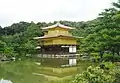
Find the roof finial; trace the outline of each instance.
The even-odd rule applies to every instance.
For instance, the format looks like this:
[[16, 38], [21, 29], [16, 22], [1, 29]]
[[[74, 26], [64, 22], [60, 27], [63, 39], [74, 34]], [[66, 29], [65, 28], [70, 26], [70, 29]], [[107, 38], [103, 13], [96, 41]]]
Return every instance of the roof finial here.
[[60, 22], [59, 21], [55, 24], [60, 25]]

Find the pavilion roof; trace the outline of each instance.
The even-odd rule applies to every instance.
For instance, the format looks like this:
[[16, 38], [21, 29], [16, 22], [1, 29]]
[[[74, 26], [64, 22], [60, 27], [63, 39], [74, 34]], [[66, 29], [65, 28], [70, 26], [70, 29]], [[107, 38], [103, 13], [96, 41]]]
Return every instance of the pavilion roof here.
[[84, 38], [82, 37], [70, 36], [62, 35], [59, 35], [55, 36], [46, 36], [38, 37], [34, 37], [34, 39], [41, 39], [54, 38], [59, 37], [63, 37], [76, 38]]
[[41, 28], [44, 30], [51, 29], [52, 28], [56, 28], [54, 27], [58, 28], [57, 27], [61, 28], [70, 29], [74, 29], [74, 28], [67, 26], [63, 25], [58, 22], [58, 23], [55, 24], [47, 27]]

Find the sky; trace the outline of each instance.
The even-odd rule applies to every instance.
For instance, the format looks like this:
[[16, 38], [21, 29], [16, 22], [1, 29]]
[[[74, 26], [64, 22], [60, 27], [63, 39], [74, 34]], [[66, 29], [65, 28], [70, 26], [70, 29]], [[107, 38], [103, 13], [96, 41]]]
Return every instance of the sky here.
[[50, 22], [62, 20], [73, 21], [86, 21], [91, 20], [96, 18], [100, 12], [101, 12], [106, 8], [107, 8], [111, 7], [111, 3], [116, 0], [0, 0], [0, 26], [5, 27], [5, 26], [9, 26], [14, 23], [17, 23], [21, 21], [30, 22], [32, 21], [37, 22]]

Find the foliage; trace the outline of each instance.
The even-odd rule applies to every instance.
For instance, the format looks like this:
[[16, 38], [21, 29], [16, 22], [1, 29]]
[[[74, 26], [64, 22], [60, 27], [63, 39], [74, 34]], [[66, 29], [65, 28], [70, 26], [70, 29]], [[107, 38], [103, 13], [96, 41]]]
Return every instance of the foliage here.
[[30, 23], [24, 22], [22, 21], [18, 23], [14, 23], [10, 26], [4, 27], [2, 30], [1, 34], [4, 35], [14, 35], [14, 34], [23, 32], [28, 28], [26, 27], [30, 26]]
[[[0, 44], [1, 48], [0, 46], [1, 51], [2, 49], [1, 53], [5, 56], [9, 57], [10, 56], [15, 56], [16, 58], [25, 57], [27, 53], [28, 55], [29, 53], [31, 54], [35, 53], [35, 50], [34, 49], [37, 43], [37, 42], [33, 40], [34, 37], [42, 35], [41, 29], [36, 24], [32, 22], [33, 23], [19, 22], [21, 23], [17, 23], [12, 25], [8, 27], [3, 28], [3, 32], [7, 32], [12, 34], [6, 34], [2, 33], [4, 34], [1, 39]], [[11, 31], [10, 32], [6, 30], [8, 30], [8, 28], [13, 29], [12, 31], [15, 31], [15, 33], [11, 33]], [[17, 29], [18, 28], [20, 29]]]
[[4, 52], [5, 44], [7, 43], [0, 41], [0, 53], [3, 53]]
[[[113, 6], [112, 8], [108, 8], [101, 12], [97, 18], [93, 20], [85, 22], [83, 21], [79, 22], [63, 21], [59, 21], [60, 23], [65, 25], [68, 26], [76, 28], [70, 32], [75, 36], [83, 37], [83, 39], [78, 40], [78, 44], [80, 45], [80, 52], [84, 52], [89, 54], [89, 55], [94, 52], [94, 53], [98, 53], [98, 57], [99, 55], [102, 59], [105, 51], [110, 51], [114, 57], [115, 54], [120, 55], [120, 29], [119, 31], [120, 27], [120, 1], [118, 0], [118, 2], [113, 2]], [[0, 25], [0, 43], [2, 43], [2, 42], [6, 44], [7, 49], [9, 48], [13, 54], [16, 53], [17, 57], [20, 56], [24, 56], [29, 53], [31, 53], [29, 54], [35, 53], [34, 47], [37, 45], [37, 42], [33, 40], [34, 37], [43, 35], [43, 33], [41, 29], [43, 27], [49, 26], [54, 24], [58, 22], [56, 21], [52, 22], [54, 23], [48, 22], [50, 23], [43, 22], [39, 22], [35, 24], [34, 22], [29, 23], [27, 22], [22, 22], [24, 21], [18, 23], [14, 23], [10, 26], [4, 27], [3, 29]], [[4, 47], [0, 48], [0, 49], [4, 49], [2, 48]]]
[[[79, 50], [80, 48], [80, 53], [86, 53], [89, 55], [93, 55], [94, 57], [103, 59], [106, 61], [119, 61], [120, 59], [120, 11], [120, 0], [117, 1], [119, 2], [113, 2], [113, 6], [112, 8], [108, 8], [101, 12], [97, 18], [93, 20], [85, 22], [83, 21], [79, 22], [63, 21], [58, 21], [62, 24], [72, 27], [76, 28], [76, 29], [71, 31], [71, 32], [74, 36], [85, 37], [82, 39], [78, 40], [78, 44], [80, 45]], [[23, 21], [18, 23], [14, 23], [10, 26], [2, 27], [0, 25], [0, 56], [15, 57], [18, 59], [21, 58], [26, 58], [26, 55], [29, 54], [34, 56], [34, 54], [38, 52], [34, 49], [37, 45], [37, 41], [33, 40], [34, 37], [40, 36], [44, 35], [41, 29], [43, 27], [49, 26], [54, 24], [58, 22], [56, 21], [47, 23], [45, 22], [39, 22], [35, 24], [34, 22], [29, 23], [27, 22], [23, 22]], [[75, 83], [120, 83], [120, 71], [117, 69], [113, 69], [111, 70], [114, 66], [111, 62], [108, 63], [104, 62], [101, 64], [105, 64], [106, 68], [111, 68], [109, 69], [112, 71], [101, 69], [98, 67], [88, 67], [87, 71], [85, 71], [81, 74], [77, 74], [72, 82]], [[43, 80], [47, 80], [44, 77], [40, 76], [41, 77], [31, 75], [31, 71], [37, 66], [33, 66], [33, 62], [27, 65], [22, 65], [27, 63], [23, 63], [19, 62], [21, 63], [12, 63], [8, 64], [5, 66], [0, 64], [0, 77], [14, 79], [13, 82], [20, 83], [32, 83], [35, 81], [44, 83], [43, 82]], [[80, 68], [80, 71], [85, 69], [88, 65], [88, 62], [86, 62], [85, 65], [79, 64], [84, 68]], [[34, 77], [34, 80], [30, 80], [30, 81], [27, 79], [33, 79]], [[105, 53], [107, 51], [110, 53]], [[15, 80], [19, 80], [18, 82]]]
[[115, 64], [114, 64], [111, 62], [104, 62], [100, 63], [105, 65], [105, 68], [110, 69], [114, 69], [115, 68]]
[[85, 71], [81, 74], [77, 74], [74, 78], [73, 83], [112, 83], [114, 79], [114, 78], [111, 74], [113, 73], [111, 71], [107, 72], [105, 72], [105, 70], [99, 68], [101, 67], [95, 67], [89, 66], [87, 69], [87, 71]]
[[115, 8], [116, 7], [115, 4], [119, 5], [119, 3], [114, 3], [114, 7], [115, 6], [114, 8], [109, 8], [104, 10], [104, 11], [100, 13], [98, 18], [97, 18], [95, 23], [94, 21], [90, 23], [92, 24], [88, 26], [90, 27], [87, 27], [86, 30], [87, 32], [89, 29], [89, 34], [87, 35], [86, 36], [83, 40], [82, 44], [80, 48], [85, 52], [91, 53], [92, 52], [98, 52], [100, 57], [103, 58], [103, 55], [105, 51], [109, 51], [111, 52], [113, 56], [117, 53], [117, 55], [120, 55], [119, 53], [120, 53], [120, 29], [119, 31], [120, 25], [119, 26], [120, 19], [119, 21], [120, 17], [119, 15], [120, 11], [117, 9], [119, 9], [117, 5], [117, 8]]
[[119, 83], [120, 81], [120, 69], [116, 69], [114, 70], [115, 74], [115, 81], [114, 79], [113, 83]]
[[115, 62], [113, 61], [118, 62], [120, 61], [120, 56], [116, 54], [114, 56], [110, 53], [104, 53], [103, 58], [105, 61], [110, 61]]

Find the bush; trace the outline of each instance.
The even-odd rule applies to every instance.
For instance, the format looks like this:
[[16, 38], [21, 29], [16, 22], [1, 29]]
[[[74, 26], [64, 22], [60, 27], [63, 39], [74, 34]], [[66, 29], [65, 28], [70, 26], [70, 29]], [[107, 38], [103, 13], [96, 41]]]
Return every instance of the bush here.
[[115, 65], [111, 62], [102, 62], [103, 66], [104, 64], [104, 69], [111, 69], [115, 68]]
[[113, 82], [114, 83], [120, 83], [120, 69], [116, 68], [114, 71], [115, 73], [114, 77], [115, 75], [115, 78]]
[[114, 61], [115, 62], [120, 61], [120, 56], [116, 55], [113, 56], [112, 54], [104, 54], [104, 60], [107, 61]]
[[99, 67], [93, 67], [91, 66], [86, 69], [88, 70], [82, 73], [83, 74], [78, 74], [75, 76], [73, 81], [71, 82], [76, 83], [113, 83], [114, 79], [114, 76], [110, 74], [112, 74], [112, 72], [110, 71], [106, 73], [107, 72]]
[[105, 61], [113, 61], [113, 56], [110, 54], [104, 54], [103, 57]]

